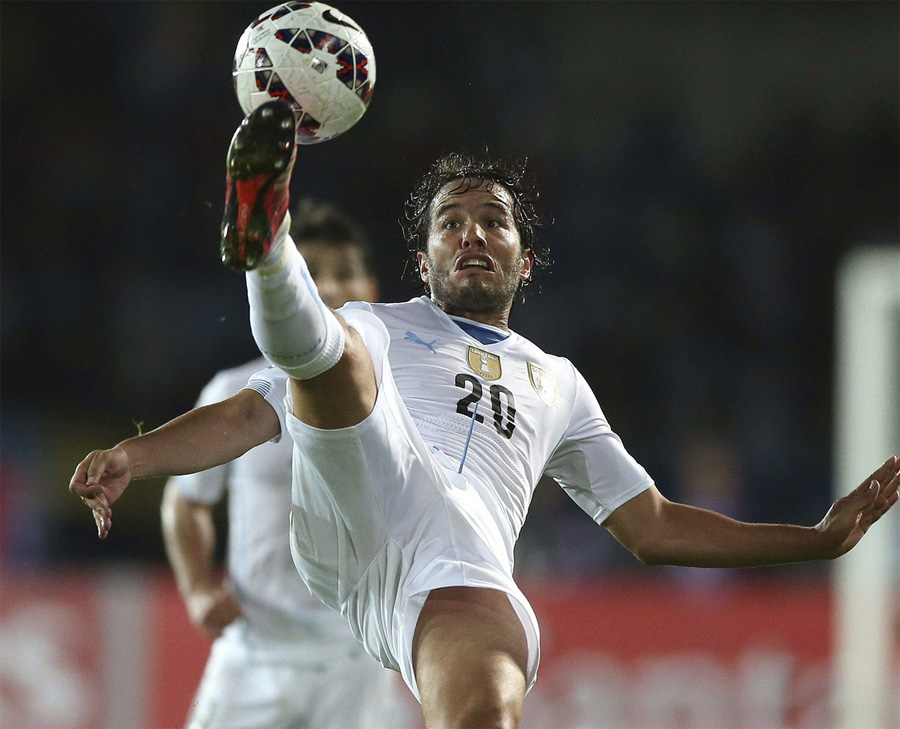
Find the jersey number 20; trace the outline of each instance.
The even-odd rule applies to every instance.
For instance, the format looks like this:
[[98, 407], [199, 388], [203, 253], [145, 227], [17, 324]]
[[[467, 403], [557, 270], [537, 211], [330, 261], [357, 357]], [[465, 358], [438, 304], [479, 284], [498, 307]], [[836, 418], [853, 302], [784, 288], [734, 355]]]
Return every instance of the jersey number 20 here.
[[[489, 389], [494, 426], [498, 433], [508, 439], [512, 437], [515, 427], [516, 410], [513, 393], [502, 385], [492, 384]], [[483, 392], [482, 383], [475, 377], [464, 373], [456, 374], [455, 385], [464, 389], [471, 387], [471, 392], [457, 402], [457, 412], [462, 414], [469, 418], [473, 417], [473, 411], [470, 411], [469, 406], [481, 400]], [[482, 414], [474, 413], [475, 421], [484, 422]]]

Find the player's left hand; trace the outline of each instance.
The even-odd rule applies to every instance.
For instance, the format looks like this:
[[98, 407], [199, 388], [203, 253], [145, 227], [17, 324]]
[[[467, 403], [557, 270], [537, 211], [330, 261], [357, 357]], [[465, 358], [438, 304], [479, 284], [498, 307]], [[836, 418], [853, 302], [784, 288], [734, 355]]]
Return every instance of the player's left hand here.
[[857, 488], [834, 503], [824, 518], [815, 528], [824, 538], [826, 552], [823, 556], [827, 558], [836, 558], [846, 553], [858, 543], [871, 525], [884, 515], [898, 500], [898, 487], [900, 487], [900, 459], [896, 456], [891, 456]]

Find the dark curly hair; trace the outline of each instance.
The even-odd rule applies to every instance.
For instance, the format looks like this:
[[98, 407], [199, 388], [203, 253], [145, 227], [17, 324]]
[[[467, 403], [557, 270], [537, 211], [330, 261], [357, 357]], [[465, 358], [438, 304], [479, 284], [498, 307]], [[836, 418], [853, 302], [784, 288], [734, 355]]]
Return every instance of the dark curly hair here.
[[508, 158], [491, 159], [486, 151], [481, 157], [464, 152], [447, 154], [438, 159], [422, 177], [406, 203], [401, 227], [411, 255], [411, 265], [407, 263], [407, 271], [420, 285], [422, 280], [415, 275], [418, 270], [416, 253], [426, 251], [430, 222], [430, 206], [435, 196], [447, 183], [458, 180], [459, 184], [455, 190], [475, 189], [486, 183], [500, 183], [513, 198], [513, 213], [523, 250], [530, 249], [535, 259], [530, 281], [522, 281], [519, 290], [533, 279], [535, 274], [551, 265], [550, 249], [537, 241], [537, 231], [549, 227], [537, 210], [537, 195], [532, 174], [526, 174], [527, 159], [516, 160]]
[[306, 244], [317, 242], [336, 247], [349, 246], [358, 249], [361, 255], [366, 274], [372, 276], [375, 269], [372, 246], [363, 228], [345, 212], [331, 203], [320, 201], [307, 197], [303, 197], [297, 201], [292, 212], [292, 220], [290, 234], [296, 245], [301, 247]]

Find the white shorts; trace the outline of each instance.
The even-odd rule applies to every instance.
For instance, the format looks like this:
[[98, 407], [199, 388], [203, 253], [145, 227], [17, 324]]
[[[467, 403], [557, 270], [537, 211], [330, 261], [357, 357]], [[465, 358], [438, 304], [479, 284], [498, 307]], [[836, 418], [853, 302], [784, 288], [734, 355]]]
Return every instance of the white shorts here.
[[354, 310], [341, 314], [362, 335], [375, 365], [378, 392], [373, 412], [357, 426], [326, 431], [306, 425], [293, 416], [288, 402], [287, 427], [294, 441], [291, 544], [295, 565], [315, 596], [344, 614], [363, 646], [385, 666], [400, 671], [411, 691], [420, 700], [412, 665], [412, 641], [419, 614], [430, 589], [452, 586], [470, 586], [504, 590], [522, 623], [528, 642], [527, 687], [533, 686], [539, 661], [539, 630], [534, 612], [512, 577], [512, 568], [501, 532], [477, 490], [464, 475], [456, 474], [454, 464], [425, 444], [397, 390], [386, 358], [390, 338], [382, 322], [369, 312]]
[[236, 621], [214, 643], [186, 724], [186, 729], [384, 729], [398, 726], [398, 700], [396, 674], [386, 670], [352, 642], [338, 646], [307, 641], [288, 642], [282, 637], [265, 639], [251, 632], [244, 621]]

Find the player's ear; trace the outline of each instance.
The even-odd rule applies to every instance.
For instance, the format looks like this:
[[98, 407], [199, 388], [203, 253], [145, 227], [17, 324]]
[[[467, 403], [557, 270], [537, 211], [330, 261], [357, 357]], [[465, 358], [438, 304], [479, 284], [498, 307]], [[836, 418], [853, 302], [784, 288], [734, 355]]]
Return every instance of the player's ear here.
[[519, 262], [519, 276], [522, 281], [526, 281], [530, 279], [534, 264], [534, 255], [530, 249], [525, 249], [522, 253]]
[[428, 283], [429, 279], [429, 273], [427, 257], [423, 251], [419, 251], [416, 255], [419, 274], [423, 282]]

